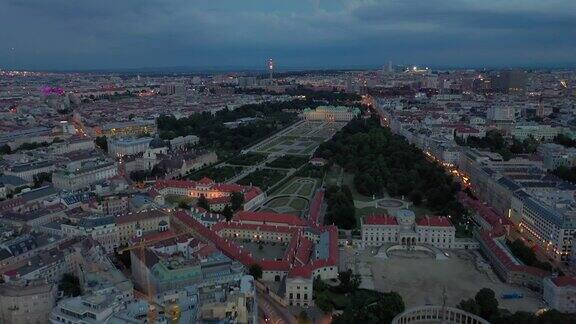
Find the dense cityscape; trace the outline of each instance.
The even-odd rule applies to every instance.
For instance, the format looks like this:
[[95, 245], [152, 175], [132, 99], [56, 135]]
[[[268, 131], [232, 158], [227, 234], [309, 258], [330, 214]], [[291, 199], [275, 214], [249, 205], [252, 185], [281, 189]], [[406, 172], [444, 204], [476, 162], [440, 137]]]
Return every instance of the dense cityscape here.
[[568, 1], [457, 1], [325, 0], [277, 2], [261, 1], [72, 1], [0, 1], [0, 181], [0, 324], [261, 324], [576, 324], [576, 49], [572, 32], [576, 29], [576, 3]]
[[237, 323], [315, 321], [351, 323], [355, 321], [409, 323], [418, 316], [466, 318], [474, 323], [511, 323], [525, 317], [542, 318], [549, 323], [573, 320], [576, 309], [576, 208], [574, 108], [576, 74], [571, 71], [529, 70], [437, 70], [388, 64], [381, 70], [275, 73], [272, 60], [267, 74], [226, 73], [216, 74], [148, 75], [3, 71], [1, 106], [1, 258], [0, 315], [5, 323], [151, 323], [232, 322]]

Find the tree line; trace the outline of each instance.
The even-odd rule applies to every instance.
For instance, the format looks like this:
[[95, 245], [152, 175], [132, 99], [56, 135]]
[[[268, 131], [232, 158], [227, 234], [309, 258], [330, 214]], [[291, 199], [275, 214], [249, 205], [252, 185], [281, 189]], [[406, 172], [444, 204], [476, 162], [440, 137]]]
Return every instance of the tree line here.
[[499, 130], [488, 130], [484, 137], [469, 136], [465, 139], [461, 137], [455, 136], [456, 143], [462, 146], [466, 146], [481, 149], [488, 150], [492, 152], [500, 154], [504, 160], [508, 160], [515, 155], [522, 154], [531, 154], [536, 152], [539, 142], [531, 135], [523, 140], [520, 140], [514, 137], [510, 140], [507, 140]]
[[[233, 110], [224, 109], [214, 113], [210, 112], [202, 112], [178, 119], [172, 115], [162, 115], [157, 118], [157, 125], [161, 139], [171, 139], [179, 136], [196, 135], [200, 137], [199, 147], [206, 147], [226, 151], [237, 151], [264, 138], [293, 123], [297, 118], [296, 114], [283, 110], [288, 109], [303, 109], [302, 103], [298, 100], [284, 102], [253, 104], [245, 105]], [[245, 117], [252, 117], [257, 119], [234, 128], [225, 127], [224, 123], [232, 122]]]
[[494, 291], [488, 288], [483, 288], [478, 291], [474, 298], [463, 300], [456, 306], [465, 311], [483, 318], [491, 323], [498, 324], [552, 324], [556, 323], [571, 324], [576, 324], [576, 316], [573, 314], [562, 313], [555, 310], [548, 310], [537, 315], [531, 312], [524, 312], [520, 311], [513, 313], [505, 309], [500, 309], [499, 304]]
[[326, 159], [331, 164], [336, 164], [344, 168], [346, 172], [354, 174], [354, 185], [358, 193], [367, 196], [382, 196], [385, 192], [392, 196], [406, 196], [416, 205], [423, 205], [437, 214], [451, 215], [454, 222], [458, 223], [465, 212], [464, 207], [457, 201], [456, 194], [460, 189], [459, 185], [441, 166], [427, 159], [420, 149], [408, 143], [403, 137], [392, 134], [388, 128], [382, 128], [376, 118], [369, 119], [356, 119], [352, 121], [330, 140], [320, 145], [315, 155]]

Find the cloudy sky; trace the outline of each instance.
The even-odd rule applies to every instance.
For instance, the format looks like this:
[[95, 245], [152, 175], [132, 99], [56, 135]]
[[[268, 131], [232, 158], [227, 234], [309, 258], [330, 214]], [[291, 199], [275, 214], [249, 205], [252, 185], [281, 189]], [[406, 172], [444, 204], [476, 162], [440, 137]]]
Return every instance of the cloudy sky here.
[[0, 0], [0, 68], [12, 67], [34, 69], [105, 69], [155, 67], [226, 68], [264, 69], [267, 57], [273, 57], [280, 69], [311, 68], [331, 68], [383, 66], [389, 59], [398, 64], [415, 64], [435, 66], [495, 66], [576, 65], [576, 0]]

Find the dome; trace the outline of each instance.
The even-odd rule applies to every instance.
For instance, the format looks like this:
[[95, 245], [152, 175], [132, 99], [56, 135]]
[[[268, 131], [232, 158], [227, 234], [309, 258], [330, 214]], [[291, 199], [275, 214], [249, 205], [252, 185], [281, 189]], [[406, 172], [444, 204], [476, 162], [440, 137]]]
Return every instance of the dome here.
[[401, 209], [396, 212], [396, 217], [400, 225], [410, 225], [414, 223], [415, 219], [415, 215], [413, 211], [408, 209]]

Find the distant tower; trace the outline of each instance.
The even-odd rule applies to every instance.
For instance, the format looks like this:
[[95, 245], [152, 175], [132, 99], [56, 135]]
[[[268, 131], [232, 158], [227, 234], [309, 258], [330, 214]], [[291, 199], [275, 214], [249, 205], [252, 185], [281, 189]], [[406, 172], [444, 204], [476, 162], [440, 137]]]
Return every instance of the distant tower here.
[[270, 82], [273, 78], [274, 66], [274, 62], [272, 58], [271, 57], [268, 61], [268, 64], [269, 76]]
[[388, 68], [387, 66], [388, 70], [386, 71], [390, 72], [394, 72], [393, 71], [392, 61], [389, 61], [388, 64]]

